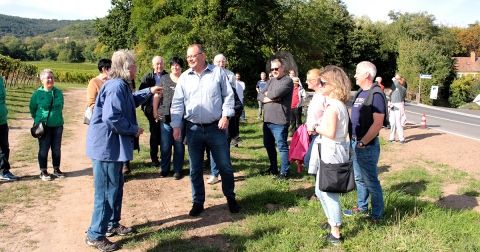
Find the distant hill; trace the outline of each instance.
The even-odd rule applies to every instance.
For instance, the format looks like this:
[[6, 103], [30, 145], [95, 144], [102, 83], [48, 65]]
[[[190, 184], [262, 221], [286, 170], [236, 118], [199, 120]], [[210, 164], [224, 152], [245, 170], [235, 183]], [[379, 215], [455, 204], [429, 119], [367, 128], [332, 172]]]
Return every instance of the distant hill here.
[[83, 38], [93, 36], [95, 36], [94, 21], [92, 20], [67, 20], [45, 19], [32, 19], [0, 14], [0, 37], [7, 35], [14, 36], [19, 38], [30, 37], [41, 35], [45, 35], [48, 37], [72, 37]]

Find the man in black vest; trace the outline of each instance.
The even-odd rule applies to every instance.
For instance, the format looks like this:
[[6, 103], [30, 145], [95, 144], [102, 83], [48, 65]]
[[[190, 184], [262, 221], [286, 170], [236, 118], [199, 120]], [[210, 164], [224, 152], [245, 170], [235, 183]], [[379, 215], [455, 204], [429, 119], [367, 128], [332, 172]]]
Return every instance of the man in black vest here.
[[[150, 140], [150, 155], [152, 162], [153, 166], [160, 167], [159, 157], [158, 156], [159, 152], [160, 138], [160, 121], [155, 121], [155, 118], [153, 116], [153, 101], [150, 97], [141, 107], [145, 115], [149, 122]], [[164, 62], [162, 56], [154, 56], [152, 60], [152, 64], [153, 72], [147, 74], [142, 78], [139, 90], [146, 88], [152, 87], [160, 83], [161, 76], [168, 73], [164, 69]]]
[[[351, 110], [352, 138], [351, 145], [353, 156], [352, 156], [357, 192], [357, 206], [350, 210], [344, 212], [345, 215], [352, 215], [356, 213], [367, 213], [368, 209], [368, 200], [371, 196], [372, 207], [370, 216], [373, 221], [377, 221], [384, 217], [384, 205], [382, 188], [378, 179], [378, 163], [380, 152], [380, 145], [378, 137], [379, 132], [382, 127], [386, 113], [386, 104], [384, 96], [379, 87], [372, 85], [376, 74], [376, 69], [375, 65], [367, 61], [363, 61], [357, 65], [355, 77], [357, 85], [359, 85], [361, 89], [357, 95]], [[370, 92], [370, 88], [377, 88], [379, 92]], [[368, 99], [371, 94], [373, 99]]]

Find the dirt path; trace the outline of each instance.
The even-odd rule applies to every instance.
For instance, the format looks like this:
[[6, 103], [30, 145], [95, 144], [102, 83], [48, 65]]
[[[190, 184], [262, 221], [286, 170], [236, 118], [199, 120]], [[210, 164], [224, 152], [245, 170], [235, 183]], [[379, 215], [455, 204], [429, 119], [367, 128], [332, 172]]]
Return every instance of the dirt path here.
[[[38, 179], [38, 166], [35, 159], [30, 163], [13, 163], [14, 172], [23, 177], [20, 182], [4, 184], [0, 184], [0, 189], [4, 186], [26, 186], [35, 185], [43, 188], [50, 186], [58, 187], [58, 193], [50, 196], [50, 199], [34, 199], [29, 203], [22, 204], [22, 207], [7, 207], [2, 213], [2, 218], [9, 220], [8, 228], [0, 228], [0, 251], [23, 251], [27, 250], [42, 251], [94, 251], [84, 245], [85, 232], [90, 222], [93, 200], [93, 180], [90, 163], [85, 154], [85, 136], [87, 127], [82, 124], [85, 91], [81, 89], [64, 92], [65, 98], [65, 117], [70, 118], [66, 121], [62, 149], [62, 168], [67, 174], [66, 179], [58, 179], [51, 182], [43, 182]], [[135, 179], [128, 180], [125, 185], [122, 215], [122, 224], [139, 228], [148, 227], [155, 231], [159, 229], [173, 226], [185, 228], [184, 238], [209, 237], [209, 239], [189, 239], [193, 242], [207, 242], [215, 247], [220, 247], [228, 251], [228, 243], [218, 233], [219, 228], [229, 225], [237, 216], [229, 214], [222, 194], [220, 183], [213, 186], [206, 185], [207, 199], [204, 206], [209, 209], [199, 218], [191, 218], [187, 214], [191, 206], [191, 191], [188, 176], [178, 181], [171, 178], [162, 178], [148, 174], [136, 174]], [[432, 130], [426, 130], [415, 128], [408, 128], [405, 133], [407, 140], [405, 145], [395, 144], [389, 145], [392, 151], [382, 151], [380, 165], [389, 171], [405, 169], [412, 161], [418, 159], [442, 163], [469, 173], [473, 177], [480, 179], [480, 172], [476, 161], [480, 147], [480, 142], [442, 133]], [[19, 149], [21, 135], [26, 133], [32, 122], [27, 118], [15, 122], [11, 125], [10, 138], [12, 153]], [[467, 204], [480, 212], [479, 198], [471, 197], [456, 204]], [[455, 195], [457, 187], [445, 184], [445, 196]], [[151, 248], [153, 244], [144, 244], [143, 247], [133, 249], [132, 251], [144, 251]], [[146, 142], [148, 134], [142, 136], [141, 141]], [[382, 129], [381, 134], [385, 137], [388, 132]], [[235, 185], [241, 187], [241, 181]]]

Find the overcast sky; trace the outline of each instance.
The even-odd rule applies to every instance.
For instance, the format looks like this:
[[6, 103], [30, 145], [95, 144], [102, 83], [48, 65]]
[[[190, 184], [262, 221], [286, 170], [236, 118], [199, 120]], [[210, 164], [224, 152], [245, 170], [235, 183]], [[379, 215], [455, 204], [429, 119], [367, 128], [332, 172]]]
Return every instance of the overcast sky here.
[[[438, 24], [453, 26], [466, 26], [480, 19], [479, 13], [480, 9], [480, 0], [379, 0], [344, 0], [350, 13], [356, 16], [361, 16], [365, 15], [376, 21], [388, 21], [387, 13], [391, 10], [403, 12], [416, 12], [425, 11], [435, 16]], [[108, 12], [111, 2], [110, 0], [0, 0], [0, 14], [32, 18], [56, 19], [63, 20], [90, 19], [94, 19], [98, 17], [104, 17]]]

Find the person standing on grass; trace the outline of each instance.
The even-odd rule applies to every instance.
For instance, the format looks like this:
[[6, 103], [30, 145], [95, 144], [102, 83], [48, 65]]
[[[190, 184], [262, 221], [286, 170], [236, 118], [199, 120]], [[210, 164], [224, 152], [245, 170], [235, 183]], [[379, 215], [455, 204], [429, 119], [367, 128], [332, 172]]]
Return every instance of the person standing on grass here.
[[302, 109], [304, 100], [306, 95], [305, 91], [301, 85], [300, 80], [297, 76], [292, 78], [294, 85], [292, 95], [291, 113], [290, 116], [290, 135], [294, 135], [293, 134], [302, 123]]
[[156, 119], [160, 121], [160, 143], [161, 159], [160, 163], [161, 169], [161, 177], [167, 177], [170, 171], [172, 149], [173, 147], [173, 162], [174, 178], [177, 180], [183, 178], [183, 167], [185, 151], [185, 146], [183, 142], [183, 137], [178, 141], [174, 140], [173, 135], [173, 129], [171, 126], [171, 120], [170, 109], [174, 92], [183, 68], [184, 62], [180, 57], [173, 57], [170, 61], [170, 67], [171, 73], [169, 74], [163, 75], [160, 84], [163, 89], [163, 96], [157, 95], [154, 96], [153, 105], [153, 112]]
[[14, 181], [18, 179], [18, 177], [14, 175], [10, 172], [9, 155], [10, 153], [8, 136], [9, 134], [9, 129], [7, 121], [7, 116], [8, 112], [5, 100], [6, 100], [6, 94], [5, 87], [3, 79], [3, 76], [0, 76], [0, 152], [3, 156], [2, 165], [0, 168], [0, 180], [7, 181]]
[[[374, 64], [364, 60], [357, 65], [355, 75], [356, 83], [363, 90], [357, 96], [351, 109], [351, 121], [352, 133], [351, 146], [353, 155], [352, 157], [357, 194], [357, 206], [352, 209], [346, 210], [343, 213], [348, 216], [360, 213], [367, 214], [368, 210], [368, 201], [371, 197], [371, 208], [370, 219], [376, 222], [383, 218], [384, 212], [384, 203], [382, 187], [378, 178], [378, 162], [380, 154], [379, 132], [382, 128], [386, 111], [386, 106], [385, 97], [382, 91], [378, 87], [373, 85], [373, 80], [376, 74], [376, 68]], [[369, 95], [374, 96], [370, 104], [365, 104], [368, 100]], [[370, 92], [370, 88], [378, 88], [378, 92]]]
[[178, 141], [182, 138], [182, 127], [184, 127], [187, 141], [190, 165], [190, 175], [192, 190], [193, 206], [189, 213], [190, 216], [197, 216], [204, 211], [205, 191], [203, 176], [203, 159], [206, 146], [210, 148], [211, 155], [222, 178], [222, 189], [227, 201], [228, 206], [231, 213], [238, 213], [240, 208], [235, 198], [234, 187], [234, 175], [231, 163], [227, 131], [230, 117], [234, 116], [234, 94], [224, 69], [206, 63], [206, 55], [201, 44], [191, 44], [187, 50], [187, 61], [190, 68], [182, 73], [176, 86], [171, 108], [172, 125], [174, 139]]
[[[160, 122], [155, 119], [153, 115], [153, 101], [150, 97], [141, 107], [149, 123], [149, 127], [150, 137], [149, 141], [150, 147], [150, 157], [152, 162], [152, 166], [156, 167], [160, 167], [159, 156], [160, 134]], [[164, 61], [162, 57], [157, 55], [152, 58], [152, 64], [153, 72], [148, 73], [142, 78], [139, 90], [155, 86], [160, 84], [161, 77], [167, 73], [164, 69]]]
[[102, 251], [112, 251], [118, 249], [118, 245], [109, 241], [105, 236], [120, 235], [126, 235], [133, 232], [132, 228], [120, 225], [123, 194], [124, 177], [122, 171], [123, 163], [133, 159], [134, 139], [145, 131], [138, 126], [135, 109], [137, 107], [151, 97], [153, 93], [161, 93], [161, 88], [157, 86], [146, 88], [132, 94], [131, 81], [135, 79], [137, 70], [133, 52], [126, 50], [119, 50], [112, 55], [112, 64], [109, 74], [109, 79], [105, 83], [100, 91], [96, 100], [94, 109], [87, 133], [86, 148], [87, 156], [92, 159], [92, 163], [94, 179], [94, 203], [91, 224], [87, 231], [85, 243]]
[[[262, 174], [269, 174], [278, 175], [278, 179], [287, 179], [289, 174], [289, 164], [288, 157], [289, 149], [287, 141], [288, 135], [288, 130], [290, 118], [290, 113], [293, 85], [292, 79], [285, 73], [285, 67], [283, 63], [280, 59], [273, 59], [270, 63], [273, 78], [269, 80], [267, 87], [264, 92], [257, 95], [257, 100], [263, 102], [264, 106], [263, 140], [270, 162], [270, 167]], [[280, 175], [278, 169], [277, 152], [274, 146], [276, 145], [280, 154], [281, 166]]]
[[[260, 77], [262, 78], [257, 82], [256, 87], [257, 95], [258, 93], [262, 93], [264, 92], [267, 85], [267, 76], [265, 72], [261, 72]], [[261, 119], [261, 118], [263, 114], [263, 102], [259, 101], [258, 102], [258, 112], [257, 119]]]
[[[236, 88], [237, 94], [242, 104], [244, 105], [244, 91], [246, 87], [245, 83], [242, 80], [241, 82], [241, 77], [240, 73], [237, 72], [235, 75], [236, 79]], [[245, 109], [246, 108], [244, 108], [240, 117], [240, 121], [238, 122], [246, 122]]]
[[402, 77], [397, 73], [393, 79], [393, 84], [391, 85], [391, 89], [390, 98], [388, 102], [389, 114], [390, 129], [389, 142], [395, 142], [395, 135], [397, 135], [398, 139], [401, 144], [405, 143], [404, 130], [402, 122], [402, 114], [404, 114], [404, 103], [406, 95], [406, 91], [405, 87], [401, 83]]
[[[320, 73], [320, 81], [323, 87], [322, 92], [326, 97], [325, 104], [325, 109], [320, 124], [313, 127], [314, 131], [319, 134], [321, 153], [320, 157], [323, 162], [333, 164], [345, 163], [349, 161], [349, 146], [350, 142], [347, 140], [348, 132], [349, 116], [346, 105], [350, 97], [351, 84], [349, 78], [342, 69], [336, 66], [328, 65]], [[315, 192], [320, 201], [328, 222], [324, 227], [330, 227], [330, 234], [326, 237], [328, 241], [335, 245], [340, 244], [342, 240], [340, 232], [340, 228], [342, 224], [340, 200], [340, 193], [323, 192], [319, 189], [320, 169], [322, 169], [321, 164], [316, 175]], [[320, 155], [317, 152], [311, 155]]]
[[63, 130], [64, 119], [62, 113], [64, 104], [64, 100], [62, 91], [54, 86], [55, 83], [52, 69], [44, 69], [40, 74], [40, 79], [43, 85], [36, 90], [32, 95], [29, 105], [30, 113], [36, 125], [44, 121], [45, 125], [45, 132], [42, 137], [38, 138], [39, 148], [38, 155], [38, 159], [40, 170], [40, 178], [44, 181], [50, 181], [52, 178], [47, 170], [47, 165], [48, 153], [50, 149], [52, 153], [53, 177], [60, 178], [65, 177], [64, 173], [60, 170], [61, 154], [61, 145]]

